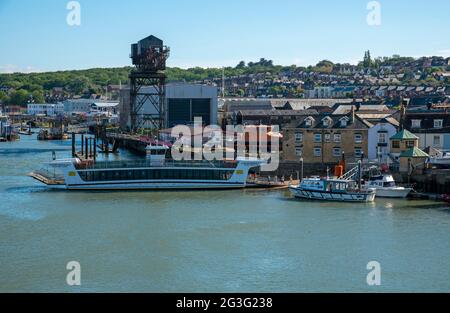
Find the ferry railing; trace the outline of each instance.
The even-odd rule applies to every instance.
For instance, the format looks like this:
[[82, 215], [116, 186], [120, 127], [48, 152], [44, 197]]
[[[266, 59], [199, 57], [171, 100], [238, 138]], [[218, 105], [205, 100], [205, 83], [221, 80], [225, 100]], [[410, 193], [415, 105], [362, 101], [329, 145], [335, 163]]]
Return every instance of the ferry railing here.
[[147, 161], [133, 161], [126, 160], [122, 161], [108, 161], [94, 162], [84, 162], [75, 164], [76, 169], [81, 170], [113, 169], [149, 168], [164, 167], [174, 167], [203, 168], [222, 168], [233, 169], [237, 167], [237, 163], [233, 162], [211, 161], [172, 161], [172, 160], [161, 163], [161, 165], [155, 163], [149, 160]]

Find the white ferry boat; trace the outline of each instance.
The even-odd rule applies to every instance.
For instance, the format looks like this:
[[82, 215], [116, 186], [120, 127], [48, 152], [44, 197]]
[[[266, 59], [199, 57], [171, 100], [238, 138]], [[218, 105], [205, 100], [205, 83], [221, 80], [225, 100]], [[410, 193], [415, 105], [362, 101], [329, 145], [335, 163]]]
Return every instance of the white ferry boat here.
[[72, 190], [133, 190], [184, 189], [233, 189], [246, 187], [250, 169], [261, 166], [263, 161], [256, 159], [244, 159], [231, 162], [223, 161], [172, 161], [157, 159], [148, 159], [140, 161], [113, 161], [99, 162], [85, 161], [75, 158], [55, 160], [46, 164], [46, 168], [30, 173], [29, 176], [52, 188]]
[[374, 189], [365, 191], [358, 188], [358, 182], [344, 179], [314, 178], [309, 179], [304, 179], [299, 186], [290, 186], [289, 188], [292, 194], [297, 198], [313, 200], [348, 202], [374, 202], [376, 194]]

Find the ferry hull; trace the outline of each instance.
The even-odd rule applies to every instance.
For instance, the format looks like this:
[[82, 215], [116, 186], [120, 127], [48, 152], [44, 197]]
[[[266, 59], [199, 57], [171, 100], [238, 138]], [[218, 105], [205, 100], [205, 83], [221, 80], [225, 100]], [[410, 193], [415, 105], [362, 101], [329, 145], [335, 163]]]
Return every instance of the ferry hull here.
[[297, 187], [290, 187], [290, 190], [294, 197], [301, 199], [313, 200], [328, 201], [351, 202], [361, 202], [366, 203], [375, 201], [375, 193], [336, 193], [320, 191], [313, 191], [305, 190], [301, 188]]
[[246, 188], [245, 184], [233, 183], [228, 184], [222, 183], [200, 183], [196, 182], [184, 183], [178, 183], [176, 182], [172, 183], [164, 182], [159, 183], [139, 183], [101, 184], [94, 184], [90, 185], [86, 184], [82, 185], [67, 185], [65, 189], [74, 191], [79, 190], [111, 191], [116, 190], [118, 191], [123, 190], [191, 190], [209, 190], [214, 189], [218, 190], [231, 189], [237, 189]]

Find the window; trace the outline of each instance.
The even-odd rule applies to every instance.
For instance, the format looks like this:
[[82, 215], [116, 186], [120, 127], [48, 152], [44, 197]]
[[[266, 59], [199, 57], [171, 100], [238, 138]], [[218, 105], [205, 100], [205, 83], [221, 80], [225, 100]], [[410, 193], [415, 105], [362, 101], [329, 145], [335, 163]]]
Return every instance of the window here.
[[415, 146], [415, 141], [406, 141], [405, 145], [406, 145], [407, 148], [414, 148]]
[[334, 137], [334, 142], [339, 143], [341, 142], [341, 134], [335, 134]]
[[344, 118], [340, 120], [341, 124], [341, 127], [347, 127], [347, 125], [349, 120], [348, 118]]
[[319, 147], [315, 147], [314, 150], [314, 156], [316, 157], [320, 157], [322, 154], [322, 149]]
[[355, 148], [355, 157], [357, 158], [361, 158], [363, 153], [363, 150], [360, 148]]
[[312, 117], [309, 117], [305, 119], [305, 124], [307, 127], [311, 127], [314, 120]]
[[413, 120], [411, 121], [412, 125], [412, 128], [420, 128], [421, 126], [421, 120]]
[[297, 132], [299, 133], [295, 133], [295, 141], [298, 143], [303, 142], [303, 133]]
[[295, 149], [296, 156], [301, 157], [303, 156], [303, 149], [298, 147], [296, 148]]
[[378, 136], [378, 143], [382, 144], [386, 144], [387, 142], [387, 140], [386, 133], [379, 133]]
[[355, 143], [362, 143], [362, 134], [355, 134]]
[[322, 135], [320, 134], [315, 134], [314, 137], [314, 141], [317, 142], [322, 142]]
[[397, 140], [393, 141], [392, 142], [392, 148], [395, 149], [399, 149], [400, 147], [400, 141], [395, 141]]
[[325, 142], [330, 142], [331, 140], [331, 134], [325, 134]]
[[443, 126], [443, 120], [434, 120], [434, 128], [442, 128]]
[[435, 147], [439, 147], [441, 144], [441, 137], [437, 135], [438, 136], [434, 136], [433, 139], [433, 146]]
[[323, 127], [329, 127], [331, 124], [331, 120], [332, 122], [331, 118], [327, 117], [328, 118], [324, 118], [322, 121], [323, 123]]
[[333, 148], [333, 156], [336, 157], [340, 157], [342, 155], [342, 151], [340, 147], [335, 147], [337, 148]]

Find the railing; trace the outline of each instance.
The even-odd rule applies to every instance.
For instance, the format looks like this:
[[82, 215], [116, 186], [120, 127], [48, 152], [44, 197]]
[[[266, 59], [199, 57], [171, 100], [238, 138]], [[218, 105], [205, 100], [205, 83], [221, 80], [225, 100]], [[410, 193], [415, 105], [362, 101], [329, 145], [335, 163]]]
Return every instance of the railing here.
[[343, 175], [344, 176], [339, 177], [340, 180], [344, 180], [349, 181], [354, 179], [359, 173], [359, 166], [353, 168], [352, 169]]
[[[91, 162], [87, 163], [87, 162], [75, 164], [76, 169], [80, 170], [99, 169], [114, 169], [143, 168], [162, 167], [150, 160], [146, 160], [144, 161], [140, 160], [136, 161], [125, 160], [121, 161]], [[175, 161], [169, 160], [162, 163], [163, 167], [179, 167], [202, 168], [230, 168], [232, 169], [237, 167], [237, 162], [211, 161]]]

